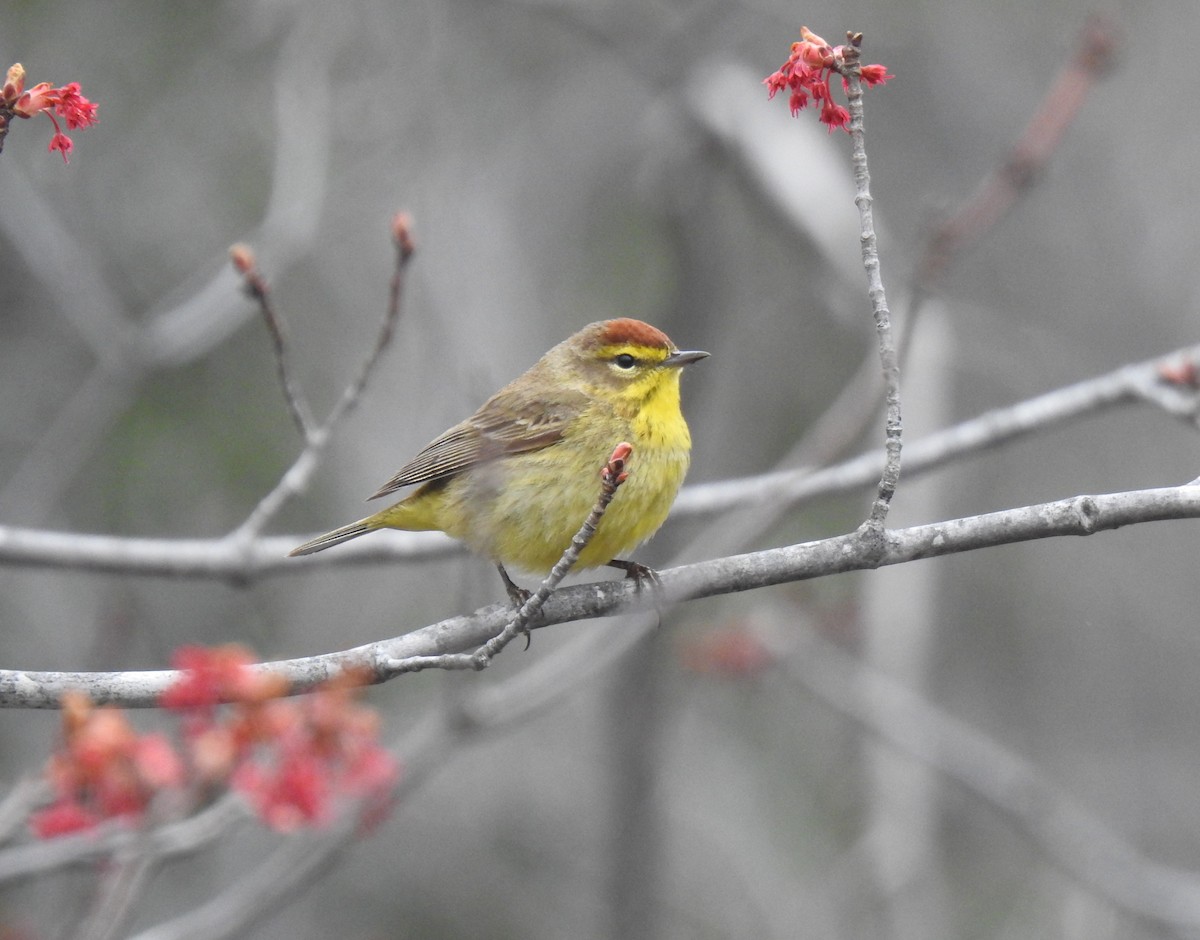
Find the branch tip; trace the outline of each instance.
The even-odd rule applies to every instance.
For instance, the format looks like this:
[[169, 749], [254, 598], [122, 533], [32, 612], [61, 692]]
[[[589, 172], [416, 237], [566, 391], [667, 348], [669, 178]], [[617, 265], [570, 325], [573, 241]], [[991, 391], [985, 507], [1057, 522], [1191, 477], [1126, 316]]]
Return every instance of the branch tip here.
[[1120, 32], [1113, 21], [1106, 14], [1094, 13], [1089, 15], [1081, 32], [1081, 46], [1077, 55], [1079, 64], [1086, 70], [1098, 77], [1104, 75], [1115, 67], [1117, 59], [1117, 49], [1120, 39]]
[[633, 450], [632, 445], [627, 442], [621, 442], [614, 449], [608, 461], [601, 469], [601, 476], [606, 486], [611, 486], [613, 490], [627, 479], [628, 473], [625, 469], [625, 465]]
[[244, 277], [257, 272], [257, 261], [253, 249], [245, 243], [236, 243], [230, 247], [229, 252], [230, 259], [237, 273]]
[[402, 260], [407, 261], [415, 251], [415, 242], [412, 237], [412, 217], [407, 211], [401, 210], [393, 216], [391, 227], [392, 238], [398, 249]]

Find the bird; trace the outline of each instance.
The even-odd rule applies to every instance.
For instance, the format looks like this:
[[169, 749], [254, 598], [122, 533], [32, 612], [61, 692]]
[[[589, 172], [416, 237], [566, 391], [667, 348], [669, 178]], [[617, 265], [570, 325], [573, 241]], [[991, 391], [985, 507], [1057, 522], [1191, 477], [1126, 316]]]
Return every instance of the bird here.
[[417, 490], [378, 512], [307, 541], [290, 552], [290, 557], [312, 554], [380, 529], [441, 530], [496, 565], [514, 604], [529, 594], [514, 583], [505, 566], [541, 576], [550, 571], [567, 549], [599, 496], [598, 472], [618, 443], [629, 442], [633, 452], [626, 464], [628, 475], [577, 560], [576, 568], [615, 567], [639, 581], [657, 578], [651, 569], [622, 558], [654, 534], [665, 521], [690, 464], [691, 435], [680, 405], [681, 368], [710, 356], [707, 351], [678, 349], [663, 331], [641, 320], [625, 317], [591, 323], [546, 352], [530, 369], [494, 394], [476, 412], [429, 443], [368, 499], [381, 498], [413, 485]]

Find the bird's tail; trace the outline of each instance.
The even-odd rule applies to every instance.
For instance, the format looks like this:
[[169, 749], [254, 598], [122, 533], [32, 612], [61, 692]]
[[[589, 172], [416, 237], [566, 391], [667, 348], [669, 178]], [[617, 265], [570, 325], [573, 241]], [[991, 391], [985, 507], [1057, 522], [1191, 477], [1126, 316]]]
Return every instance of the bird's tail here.
[[365, 534], [378, 528], [378, 523], [372, 523], [372, 518], [367, 518], [344, 526], [319, 536], [306, 542], [289, 552], [289, 557], [306, 555], [314, 553], [345, 542]]

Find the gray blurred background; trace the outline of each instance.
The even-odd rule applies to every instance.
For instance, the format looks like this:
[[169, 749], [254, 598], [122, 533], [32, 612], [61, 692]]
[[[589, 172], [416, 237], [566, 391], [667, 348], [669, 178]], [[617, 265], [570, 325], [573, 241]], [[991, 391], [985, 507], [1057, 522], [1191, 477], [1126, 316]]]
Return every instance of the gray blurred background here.
[[[362, 516], [362, 500], [422, 445], [584, 323], [629, 314], [662, 326], [681, 347], [713, 351], [683, 382], [695, 444], [692, 483], [769, 471], [837, 393], [873, 340], [847, 183], [849, 140], [766, 100], [760, 79], [780, 65], [803, 23], [835, 42], [848, 27], [866, 32], [866, 62], [885, 62], [897, 80], [867, 94], [867, 127], [885, 282], [899, 301], [928, 227], [994, 167], [1041, 99], [1093, 7], [1080, 2], [783, 4], [710, 2], [128, 3], [12, 2], [0, 14], [0, 65], [23, 61], [31, 81], [77, 82], [100, 106], [98, 127], [78, 133], [70, 167], [48, 153], [49, 121], [17, 122], [0, 160], [0, 525], [163, 537], [218, 537], [238, 525], [299, 453], [263, 328], [227, 267], [230, 243], [255, 245], [288, 327], [300, 382], [323, 414], [373, 342], [390, 275], [389, 216], [410, 209], [419, 243], [396, 341], [307, 491], [271, 527], [298, 538]], [[1179, 936], [1164, 924], [1131, 915], [1048, 860], [1028, 833], [979, 797], [908, 762], [778, 670], [732, 680], [688, 671], [680, 651], [713, 630], [744, 624], [782, 637], [818, 629], [1020, 756], [1149, 859], [1200, 873], [1200, 652], [1194, 523], [1175, 523], [1025, 545], [687, 604], [623, 661], [532, 719], [456, 753], [321, 882], [255, 928], [252, 937], [1089, 937]], [[1091, 97], [1032, 195], [953, 270], [918, 337], [905, 378], [906, 430], [911, 436], [1194, 341], [1198, 131], [1188, 80], [1200, 5], [1176, 2], [1108, 5], [1123, 34], [1119, 68]], [[60, 670], [157, 668], [180, 643], [246, 642], [268, 658], [322, 653], [390, 636], [502, 598], [491, 567], [463, 556], [415, 564], [314, 570], [245, 585], [0, 568], [0, 666]], [[1184, 482], [1198, 476], [1196, 439], [1183, 424], [1147, 408], [1128, 408], [1069, 425], [902, 484], [891, 521], [899, 526], [1071, 496]], [[586, 622], [539, 631], [528, 654], [512, 649], [484, 676], [421, 674], [369, 691], [392, 737], [476, 686], [504, 681], [597, 625]], [[214, 897], [275, 842], [250, 828], [220, 847], [167, 868], [137, 906], [142, 928]], [[0, 894], [0, 922], [56, 937], [86, 903], [87, 876], [37, 879]], [[739, 551], [850, 530], [868, 511], [866, 492], [805, 505]], [[58, 723], [52, 714], [0, 713], [4, 785], [44, 760]], [[703, 523], [671, 523], [638, 559], [664, 565]], [[772, 155], [803, 215], [784, 213], [754, 156]], [[858, 446], [879, 447], [881, 418]]]

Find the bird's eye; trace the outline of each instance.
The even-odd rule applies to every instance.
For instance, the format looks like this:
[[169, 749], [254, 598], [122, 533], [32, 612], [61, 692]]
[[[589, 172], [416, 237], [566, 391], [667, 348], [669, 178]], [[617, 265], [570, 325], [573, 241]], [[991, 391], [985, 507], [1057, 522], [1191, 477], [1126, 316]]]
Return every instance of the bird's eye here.
[[615, 357], [614, 361], [617, 366], [624, 370], [632, 369], [636, 363], [635, 357], [631, 354], [625, 353]]

